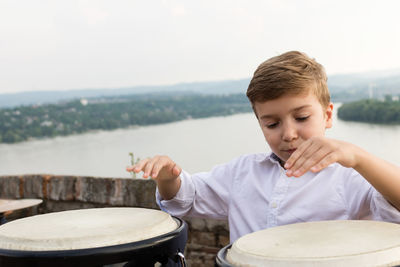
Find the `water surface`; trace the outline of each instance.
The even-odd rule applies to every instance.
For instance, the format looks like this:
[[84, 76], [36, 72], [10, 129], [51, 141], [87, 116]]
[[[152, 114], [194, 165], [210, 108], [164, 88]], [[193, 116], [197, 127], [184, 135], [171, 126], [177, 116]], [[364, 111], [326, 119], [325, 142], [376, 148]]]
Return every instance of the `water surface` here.
[[[224, 117], [216, 117], [203, 119], [183, 121], [160, 125], [122, 129], [111, 131], [101, 131], [72, 136], [30, 141], [14, 144], [0, 144], [0, 175], [37, 174], [84, 175], [106, 177], [130, 177], [129, 173], [125, 172], [125, 168], [130, 162], [129, 152], [133, 152], [137, 156], [143, 158], [158, 154], [164, 154], [168, 155], [189, 172], [207, 171], [211, 169], [214, 165], [228, 161], [242, 154], [270, 151], [260, 130], [255, 117], [252, 113], [247, 113]], [[342, 121], [337, 119], [335, 114], [333, 128], [327, 131], [327, 136], [351, 142], [387, 160], [400, 165], [400, 126], [388, 126]]]

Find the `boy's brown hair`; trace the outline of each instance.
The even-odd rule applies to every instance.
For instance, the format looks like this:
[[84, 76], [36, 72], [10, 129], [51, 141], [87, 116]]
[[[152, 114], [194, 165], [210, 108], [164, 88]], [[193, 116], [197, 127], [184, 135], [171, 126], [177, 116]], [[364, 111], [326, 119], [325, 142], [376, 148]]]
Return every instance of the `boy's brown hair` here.
[[330, 102], [330, 96], [327, 84], [327, 77], [323, 66], [303, 53], [296, 51], [291, 51], [271, 58], [262, 63], [256, 70], [247, 90], [247, 96], [254, 107], [254, 102], [264, 102], [270, 100], [276, 99], [284, 95], [296, 95], [309, 92], [311, 90], [316, 96], [321, 104], [324, 108], [328, 106]]

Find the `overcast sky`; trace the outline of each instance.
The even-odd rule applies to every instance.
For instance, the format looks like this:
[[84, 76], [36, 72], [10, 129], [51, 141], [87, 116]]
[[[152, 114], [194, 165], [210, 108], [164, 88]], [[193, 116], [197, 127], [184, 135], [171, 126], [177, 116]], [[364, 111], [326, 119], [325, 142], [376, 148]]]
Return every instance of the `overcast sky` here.
[[324, 1], [318, 0], [253, 0], [200, 0], [195, 1], [161, 0], [92, 0], [0, 0], [0, 93], [39, 90], [54, 90], [125, 87], [138, 85], [171, 84], [186, 82], [249, 78], [259, 64], [268, 58], [289, 50], [302, 50], [324, 65], [329, 74], [400, 68], [400, 1], [394, 0], [357, 1], [345, 0]]

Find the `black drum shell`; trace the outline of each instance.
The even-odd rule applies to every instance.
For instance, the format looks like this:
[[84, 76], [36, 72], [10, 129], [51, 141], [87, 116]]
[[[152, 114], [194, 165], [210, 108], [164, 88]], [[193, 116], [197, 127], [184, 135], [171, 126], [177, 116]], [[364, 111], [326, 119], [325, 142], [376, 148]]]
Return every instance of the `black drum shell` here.
[[55, 266], [59, 267], [74, 266], [99, 266], [125, 262], [129, 262], [128, 266], [144, 266], [153, 264], [157, 262], [164, 264], [171, 260], [177, 261], [176, 255], [178, 251], [183, 253], [187, 240], [188, 233], [187, 224], [182, 220], [173, 216], [173, 218], [178, 224], [178, 228], [168, 233], [152, 238], [135, 242], [117, 245], [94, 248], [71, 250], [49, 251], [34, 251], [12, 250], [0, 249], [0, 266], [20, 267], [24, 266], [35, 267], [39, 267]]

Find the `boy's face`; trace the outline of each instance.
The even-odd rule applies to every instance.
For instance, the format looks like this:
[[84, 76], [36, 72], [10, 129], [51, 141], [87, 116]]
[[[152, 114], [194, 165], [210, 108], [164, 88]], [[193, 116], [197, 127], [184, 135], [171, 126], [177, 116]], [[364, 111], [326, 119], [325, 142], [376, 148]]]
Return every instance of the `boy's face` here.
[[281, 160], [285, 162], [300, 144], [311, 137], [316, 136], [324, 136], [326, 128], [332, 127], [332, 116], [333, 104], [331, 103], [327, 108], [323, 108], [321, 104], [312, 92], [308, 92], [300, 95], [285, 95], [277, 99], [271, 100], [264, 102], [257, 102], [253, 105], [265, 138], [271, 149]]

